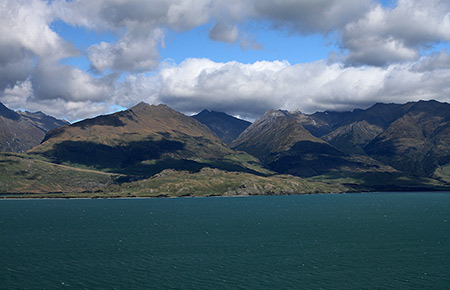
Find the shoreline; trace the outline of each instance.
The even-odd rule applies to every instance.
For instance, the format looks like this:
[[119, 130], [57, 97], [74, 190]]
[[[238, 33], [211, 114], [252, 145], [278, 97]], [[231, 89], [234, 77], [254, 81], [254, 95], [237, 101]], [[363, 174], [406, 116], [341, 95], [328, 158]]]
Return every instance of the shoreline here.
[[253, 194], [231, 195], [203, 195], [181, 196], [110, 196], [97, 196], [87, 197], [65, 196], [54, 196], [50, 197], [42, 195], [43, 196], [36, 196], [39, 194], [18, 194], [6, 195], [0, 194], [0, 201], [3, 200], [89, 200], [102, 199], [104, 200], [109, 199], [113, 200], [114, 199], [177, 199], [184, 198], [188, 199], [193, 198], [212, 198], [217, 197], [224, 198], [233, 197], [231, 198], [244, 197], [273, 196], [288, 196], [311, 195], [329, 195], [360, 194], [379, 194], [402, 193], [446, 193], [450, 194], [450, 189], [436, 190], [438, 189], [429, 189], [425, 190], [410, 190], [370, 191], [359, 191], [337, 192], [310, 193], [278, 194]]

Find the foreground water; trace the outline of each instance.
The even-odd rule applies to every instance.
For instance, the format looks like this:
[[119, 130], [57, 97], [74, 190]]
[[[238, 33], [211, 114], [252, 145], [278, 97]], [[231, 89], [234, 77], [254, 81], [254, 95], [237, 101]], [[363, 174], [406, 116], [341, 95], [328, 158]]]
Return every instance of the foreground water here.
[[84, 289], [217, 289], [225, 288], [264, 289], [450, 289], [450, 193], [377, 193], [367, 194], [280, 196], [233, 198], [147, 199], [94, 200], [0, 200], [0, 289], [56, 289], [61, 288]]

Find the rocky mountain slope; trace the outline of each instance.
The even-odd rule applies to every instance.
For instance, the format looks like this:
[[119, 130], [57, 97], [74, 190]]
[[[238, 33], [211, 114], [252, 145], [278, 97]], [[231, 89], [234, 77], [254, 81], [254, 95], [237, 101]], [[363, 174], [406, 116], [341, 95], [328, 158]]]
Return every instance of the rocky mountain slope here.
[[41, 112], [32, 113], [28, 112], [16, 112], [8, 108], [1, 103], [0, 104], [0, 152], [24, 152], [39, 144], [44, 139], [46, 132], [52, 129], [60, 127], [68, 124], [68, 122], [46, 115]]
[[243, 132], [238, 139], [234, 140], [231, 144], [231, 148], [244, 151], [257, 157], [269, 168], [279, 173], [286, 173], [306, 177], [320, 175], [332, 171], [356, 171], [360, 172], [371, 171], [393, 171], [395, 170], [378, 162], [367, 156], [361, 156], [353, 154], [348, 154], [340, 150], [328, 143], [324, 140], [315, 136], [301, 124], [310, 122], [305, 115], [297, 112], [292, 113], [280, 110], [271, 110], [259, 119]]
[[365, 148], [367, 154], [383, 162], [391, 165], [401, 171], [417, 176], [432, 176], [437, 168], [450, 163], [450, 104], [440, 103], [434, 101], [413, 103], [405, 105], [408, 109], [405, 113], [392, 122], [386, 129], [369, 143]]

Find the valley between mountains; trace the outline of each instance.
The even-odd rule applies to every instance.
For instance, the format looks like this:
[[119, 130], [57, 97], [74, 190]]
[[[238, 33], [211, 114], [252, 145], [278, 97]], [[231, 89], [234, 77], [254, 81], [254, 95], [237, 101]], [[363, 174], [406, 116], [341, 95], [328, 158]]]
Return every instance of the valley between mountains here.
[[319, 112], [312, 114], [274, 110], [269, 111], [253, 123], [219, 112], [204, 110], [191, 118], [164, 105], [138, 104], [130, 109], [70, 124], [41, 113], [15, 112], [0, 103], [0, 192], [3, 197], [149, 197], [290, 194], [344, 192], [450, 190], [450, 104], [433, 101], [421, 101], [402, 104], [377, 104], [365, 110], [358, 109], [346, 112]]

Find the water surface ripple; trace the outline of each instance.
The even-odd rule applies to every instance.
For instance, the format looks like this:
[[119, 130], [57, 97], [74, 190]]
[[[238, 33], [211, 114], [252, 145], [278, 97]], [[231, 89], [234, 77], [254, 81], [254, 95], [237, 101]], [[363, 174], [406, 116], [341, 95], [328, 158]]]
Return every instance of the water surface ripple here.
[[378, 193], [364, 194], [277, 196], [234, 198], [125, 199], [97, 200], [0, 200], [0, 289], [251, 289], [450, 289], [450, 193], [425, 193]]

